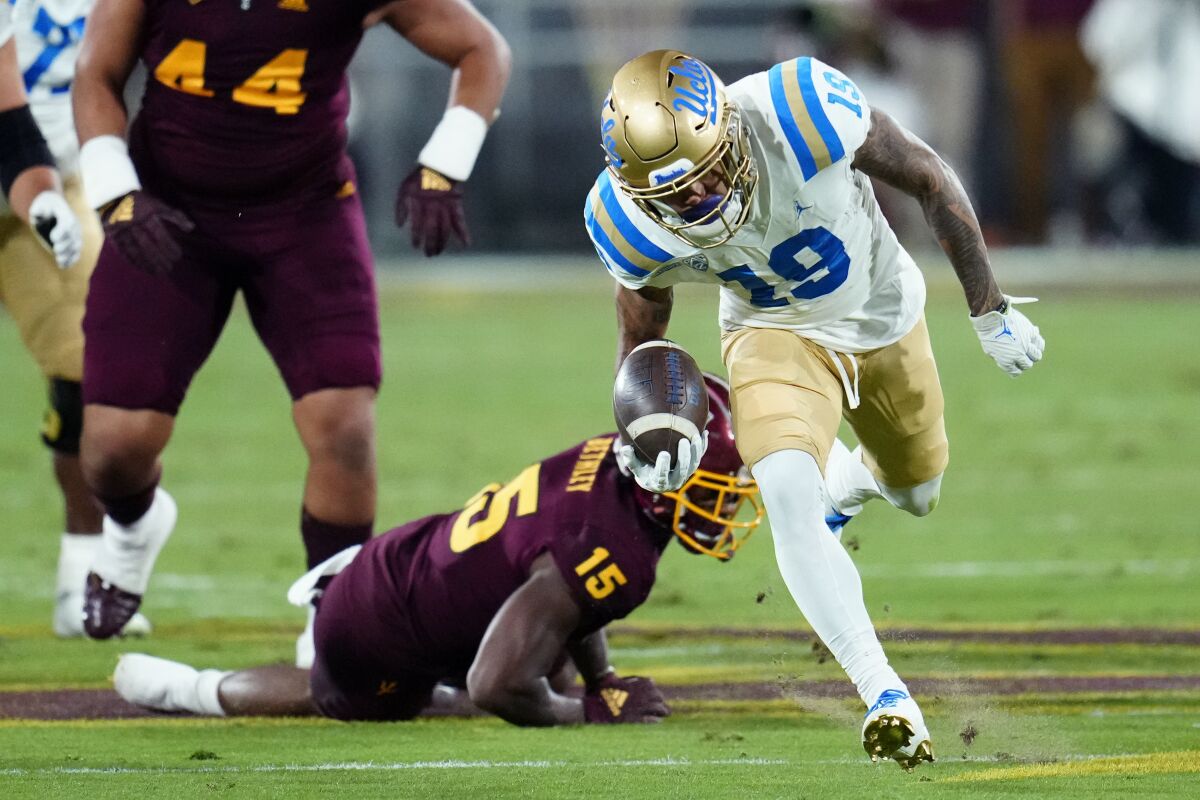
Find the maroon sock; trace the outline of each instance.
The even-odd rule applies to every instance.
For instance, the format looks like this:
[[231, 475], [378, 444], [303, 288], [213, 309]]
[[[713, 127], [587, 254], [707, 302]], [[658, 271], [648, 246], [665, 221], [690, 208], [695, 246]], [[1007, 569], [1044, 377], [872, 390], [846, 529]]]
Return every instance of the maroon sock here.
[[301, 534], [305, 548], [308, 568], [311, 569], [340, 551], [355, 545], [364, 543], [371, 537], [373, 523], [354, 525], [342, 525], [326, 522], [311, 515], [306, 509], [302, 508], [301, 525]]
[[133, 524], [144, 516], [152, 504], [159, 481], [158, 476], [147, 487], [131, 495], [116, 498], [110, 497], [103, 497], [99, 498], [105, 509], [105, 513], [119, 524], [126, 526]]

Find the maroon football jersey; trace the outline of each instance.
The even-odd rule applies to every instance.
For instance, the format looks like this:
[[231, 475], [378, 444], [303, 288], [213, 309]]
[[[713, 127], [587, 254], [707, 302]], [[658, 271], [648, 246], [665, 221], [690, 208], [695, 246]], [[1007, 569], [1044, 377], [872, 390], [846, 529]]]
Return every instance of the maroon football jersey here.
[[620, 474], [611, 449], [615, 433], [590, 439], [564, 452], [528, 467], [505, 484], [488, 484], [458, 512], [424, 518], [374, 538], [328, 588], [325, 600], [335, 597], [338, 620], [325, 619], [327, 602], [323, 600], [317, 626], [353, 625], [353, 640], [370, 644], [373, 655], [395, 666], [442, 676], [464, 673], [473, 661], [487, 627], [504, 602], [527, 580], [532, 561], [549, 551], [584, 616], [577, 634], [586, 634], [628, 614], [645, 601], [653, 585], [659, 555], [672, 537], [670, 530], [650, 520], [633, 498], [634, 483]]
[[149, 72], [141, 110], [131, 132], [131, 155], [147, 188], [187, 201], [219, 205], [293, 198], [297, 192], [334, 192], [354, 174], [345, 155], [348, 92], [345, 71], [361, 39], [364, 15], [387, 0], [147, 0], [141, 58]]

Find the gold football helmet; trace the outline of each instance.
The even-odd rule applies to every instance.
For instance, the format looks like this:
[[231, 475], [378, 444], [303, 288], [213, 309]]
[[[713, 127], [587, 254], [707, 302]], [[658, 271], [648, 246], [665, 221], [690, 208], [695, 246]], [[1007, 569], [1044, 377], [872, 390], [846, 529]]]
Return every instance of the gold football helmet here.
[[[601, 112], [601, 136], [609, 171], [622, 191], [659, 225], [690, 246], [708, 248], [727, 242], [747, 220], [759, 177], [750, 152], [748, 135], [736, 106], [727, 100], [723, 83], [704, 62], [676, 50], [656, 50], [633, 59], [619, 69]], [[683, 201], [690, 192], [701, 199], [689, 206]], [[698, 182], [706, 189], [701, 193], [691, 188]]]

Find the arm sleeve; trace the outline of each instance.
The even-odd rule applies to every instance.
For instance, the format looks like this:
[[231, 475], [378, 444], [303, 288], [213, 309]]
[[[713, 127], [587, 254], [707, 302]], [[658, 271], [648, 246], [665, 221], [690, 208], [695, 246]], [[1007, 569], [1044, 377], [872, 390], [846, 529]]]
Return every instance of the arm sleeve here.
[[841, 72], [814, 58], [806, 57], [777, 64], [768, 71], [768, 84], [771, 108], [776, 122], [805, 180], [809, 180], [821, 170], [853, 154], [866, 138], [870, 127], [870, 109], [864, 96], [854, 83]]
[[584, 635], [600, 628], [612, 621], [625, 617], [645, 601], [653, 584], [657, 553], [643, 550], [629, 535], [617, 535], [586, 524], [578, 533], [556, 537], [548, 548], [569, 590], [582, 612], [579, 634]]

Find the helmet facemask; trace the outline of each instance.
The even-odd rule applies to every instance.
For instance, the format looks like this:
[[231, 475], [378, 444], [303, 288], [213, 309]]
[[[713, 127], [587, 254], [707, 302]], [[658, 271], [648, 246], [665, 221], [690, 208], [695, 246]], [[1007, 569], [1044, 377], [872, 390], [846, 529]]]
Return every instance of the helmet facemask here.
[[[742, 467], [736, 475], [712, 472], [699, 468], [677, 492], [666, 492], [661, 495], [674, 501], [672, 529], [683, 545], [691, 551], [711, 556], [723, 561], [729, 560], [751, 535], [763, 519], [764, 511], [756, 484], [746, 468]], [[738, 519], [739, 513], [747, 502], [754, 513], [751, 519]]]
[[[728, 242], [748, 219], [758, 181], [758, 174], [750, 150], [748, 133], [738, 110], [732, 103], [726, 102], [723, 109], [722, 126], [724, 132], [717, 144], [698, 165], [684, 158], [665, 168], [651, 173], [651, 186], [644, 188], [631, 185], [610, 161], [609, 169], [621, 189], [637, 206], [660, 226], [689, 246], [711, 248]], [[686, 191], [695, 183], [715, 174], [725, 184], [725, 192], [713, 206], [695, 219], [686, 219], [686, 214], [671, 206], [666, 199]]]

